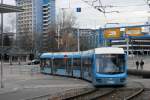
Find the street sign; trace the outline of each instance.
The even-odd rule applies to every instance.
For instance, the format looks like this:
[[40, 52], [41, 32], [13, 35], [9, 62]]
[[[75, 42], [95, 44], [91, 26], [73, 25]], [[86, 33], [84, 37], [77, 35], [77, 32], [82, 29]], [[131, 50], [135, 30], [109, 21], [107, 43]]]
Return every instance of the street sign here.
[[126, 35], [131, 36], [143, 36], [142, 32], [140, 31], [142, 31], [141, 27], [138, 27], [134, 28], [126, 28], [125, 31]]
[[81, 12], [81, 8], [77, 8], [76, 11], [77, 12]]
[[120, 38], [121, 34], [120, 33], [120, 28], [116, 28], [112, 29], [108, 29], [104, 30], [104, 37], [108, 39], [111, 38]]

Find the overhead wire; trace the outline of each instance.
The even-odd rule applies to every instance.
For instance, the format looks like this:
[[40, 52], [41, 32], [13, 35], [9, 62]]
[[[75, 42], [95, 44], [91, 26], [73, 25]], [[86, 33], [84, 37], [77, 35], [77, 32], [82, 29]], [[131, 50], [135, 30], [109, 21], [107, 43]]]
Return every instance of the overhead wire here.
[[[103, 9], [103, 4], [102, 4], [101, 0], [99, 0], [99, 5], [100, 5], [102, 10], [104, 10], [102, 12], [104, 15], [106, 21], [107, 19], [107, 17], [105, 13], [106, 12], [104, 7]], [[99, 9], [100, 11], [100, 8]]]
[[[141, 0], [139, 0], [139, 2], [132, 1], [128, 1], [130, 5], [123, 5], [126, 4], [126, 1], [122, 2], [117, 2], [115, 3], [119, 3], [116, 5], [114, 5], [115, 2], [110, 2], [112, 3], [109, 5], [105, 5], [107, 4], [103, 5], [101, 0], [93, 0], [91, 3], [89, 0], [89, 2], [86, 0], [87, 1], [83, 0], [81, 1], [83, 1], [87, 4], [93, 7], [104, 14], [105, 19], [107, 20], [107, 17], [106, 12], [107, 14], [110, 13], [115, 13], [113, 12], [117, 13], [121, 13], [126, 11], [108, 11], [110, 10], [106, 8], [114, 8], [127, 7], [131, 7], [129, 6], [134, 7], [139, 7], [146, 6], [148, 4], [147, 0], [143, 0], [146, 2], [144, 3], [142, 3]], [[99, 5], [94, 5], [95, 3]], [[134, 12], [133, 10], [132, 12]], [[96, 3], [97, 2], [99, 3]]]

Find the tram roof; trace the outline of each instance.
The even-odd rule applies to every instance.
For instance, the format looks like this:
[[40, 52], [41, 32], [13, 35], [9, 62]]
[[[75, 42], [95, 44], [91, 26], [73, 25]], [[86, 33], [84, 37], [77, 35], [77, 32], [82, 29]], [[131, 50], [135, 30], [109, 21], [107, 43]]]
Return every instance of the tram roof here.
[[123, 48], [109, 47], [103, 47], [101, 48], [96, 48], [95, 50], [95, 54], [124, 54], [125, 53], [123, 49]]
[[39, 57], [42, 58], [73, 58], [71, 57], [76, 58], [80, 58], [81, 56], [80, 52], [60, 52], [56, 53], [44, 53]]

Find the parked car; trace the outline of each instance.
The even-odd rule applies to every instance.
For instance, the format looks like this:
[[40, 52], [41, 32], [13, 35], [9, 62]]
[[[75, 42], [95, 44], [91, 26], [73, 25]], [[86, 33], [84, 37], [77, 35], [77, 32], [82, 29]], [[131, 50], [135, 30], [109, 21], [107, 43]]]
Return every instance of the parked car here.
[[28, 65], [33, 65], [41, 63], [40, 62], [40, 60], [36, 59], [35, 59], [30, 62], [28, 62]]

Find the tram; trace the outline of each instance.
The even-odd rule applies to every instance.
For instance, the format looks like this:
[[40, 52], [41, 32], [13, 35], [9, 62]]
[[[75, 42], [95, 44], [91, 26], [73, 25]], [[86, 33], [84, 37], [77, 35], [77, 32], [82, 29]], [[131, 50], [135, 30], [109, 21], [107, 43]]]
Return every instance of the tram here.
[[74, 77], [84, 79], [90, 81], [91, 81], [94, 86], [111, 85], [124, 85], [126, 84], [127, 72], [126, 54], [122, 48], [108, 47], [103, 47], [99, 48], [96, 48], [91, 50], [79, 52], [66, 52], [48, 53], [44, 53], [40, 56], [41, 62], [40, 66], [41, 70], [42, 73], [56, 75], [60, 75]]

